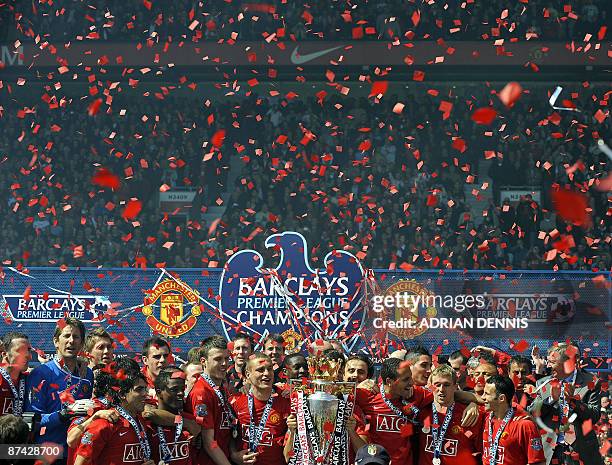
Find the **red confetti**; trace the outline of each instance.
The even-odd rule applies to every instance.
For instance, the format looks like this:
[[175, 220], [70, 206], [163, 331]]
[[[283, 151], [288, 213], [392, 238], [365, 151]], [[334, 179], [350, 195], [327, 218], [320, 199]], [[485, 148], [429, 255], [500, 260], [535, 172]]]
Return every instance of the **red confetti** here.
[[119, 189], [120, 185], [120, 181], [118, 177], [108, 170], [104, 168], [100, 168], [96, 173], [91, 180], [92, 184], [108, 188], [115, 190]]
[[142, 202], [138, 200], [129, 200], [125, 208], [122, 213], [122, 217], [127, 220], [132, 220], [138, 216], [142, 209]]
[[376, 81], [372, 83], [371, 91], [370, 92], [369, 97], [381, 95], [385, 94], [388, 88], [388, 82], [386, 81]]
[[497, 112], [493, 108], [487, 107], [483, 107], [475, 110], [471, 117], [473, 121], [479, 124], [486, 125], [490, 125], [497, 116]]
[[523, 90], [520, 84], [516, 82], [510, 82], [505, 86], [499, 94], [499, 99], [506, 107], [511, 108], [520, 97]]
[[558, 215], [566, 221], [581, 226], [586, 226], [591, 223], [589, 211], [588, 213], [586, 208], [589, 208], [588, 198], [582, 193], [566, 190], [552, 190], [552, 198], [554, 207]]
[[217, 131], [216, 131], [214, 135], [212, 136], [211, 141], [212, 145], [216, 148], [220, 148], [223, 145], [224, 139], [225, 141], [226, 131], [222, 129]]
[[98, 98], [89, 105], [88, 110], [88, 115], [90, 116], [94, 116], [98, 113], [103, 102], [102, 98]]

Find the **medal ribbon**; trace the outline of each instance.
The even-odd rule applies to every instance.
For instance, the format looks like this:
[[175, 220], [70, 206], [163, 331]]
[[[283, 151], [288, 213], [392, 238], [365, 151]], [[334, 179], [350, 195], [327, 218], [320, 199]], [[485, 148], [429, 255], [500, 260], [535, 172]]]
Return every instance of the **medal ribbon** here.
[[248, 407], [250, 419], [249, 424], [249, 450], [252, 452], [256, 452], [264, 433], [266, 424], [272, 409], [273, 400], [273, 396], [271, 395], [266, 404], [259, 423], [256, 427], [255, 424], [255, 417], [254, 398], [251, 390], [248, 395]]
[[417, 407], [403, 400], [401, 401], [404, 405], [409, 407], [413, 415], [412, 419], [398, 408], [389, 400], [386, 397], [383, 384], [379, 384], [379, 388], [382, 399], [392, 412], [399, 416], [406, 421], [413, 423], [415, 422], [418, 415], [420, 411]]
[[[65, 368], [62, 365], [60, 358], [56, 355], [53, 360], [62, 372], [67, 375], [66, 382], [66, 387], [63, 392], [73, 390], [73, 396], [76, 400], [77, 396], [77, 391], [79, 390], [81, 383], [84, 379], [77, 376], [70, 372]], [[78, 382], [74, 389], [69, 389], [72, 387], [72, 383], [73, 377], [78, 379]], [[62, 407], [66, 407], [71, 404], [66, 404], [62, 403]]]
[[222, 408], [228, 415], [233, 426], [236, 418], [234, 414], [233, 410], [229, 407], [221, 390], [215, 383], [209, 375], [203, 372], [201, 375], [214, 391], [220, 402]]
[[[160, 444], [160, 448], [163, 456], [162, 460], [166, 463], [170, 462], [173, 457], [168, 445], [163, 428], [158, 425], [157, 430]], [[182, 416], [180, 422], [177, 424], [174, 437], [174, 443], [178, 442], [182, 433], [183, 427], [184, 422]]]
[[13, 415], [20, 417], [22, 414], [25, 396], [25, 377], [21, 376], [19, 378], [19, 389], [16, 388], [12, 380], [10, 375], [6, 369], [0, 367], [0, 374], [8, 384], [12, 392], [14, 398], [13, 407]]
[[494, 440], [491, 444], [493, 433], [493, 413], [491, 412], [489, 416], [488, 434], [489, 444], [489, 465], [496, 465], [496, 460], [497, 452], [499, 445], [499, 441], [504, 430], [508, 423], [511, 419], [514, 414], [514, 409], [510, 408], [506, 414], [499, 428]]
[[[453, 412], [455, 404], [454, 402], [448, 407], [444, 421], [439, 431], [437, 426], [432, 427], [433, 444], [434, 448], [434, 457], [438, 459], [441, 455], [441, 451], [444, 441], [446, 433], [452, 419]], [[439, 424], [439, 420], [437, 411], [435, 403], [432, 403], [432, 412], [434, 426]]]
[[[151, 456], [151, 450], [149, 442], [143, 427], [124, 409], [120, 406], [117, 406], [116, 409], [119, 414], [128, 421], [134, 430], [138, 438], [141, 448], [143, 452], [145, 461], [150, 460]], [[161, 442], [161, 436], [160, 439]]]

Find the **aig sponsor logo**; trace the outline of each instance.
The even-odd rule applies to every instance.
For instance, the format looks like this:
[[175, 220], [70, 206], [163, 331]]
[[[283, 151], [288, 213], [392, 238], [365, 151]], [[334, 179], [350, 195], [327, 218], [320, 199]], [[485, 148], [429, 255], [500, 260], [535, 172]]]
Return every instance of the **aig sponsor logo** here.
[[[258, 445], [265, 446], [272, 446], [272, 434], [269, 428], [265, 428], [262, 437], [261, 441]], [[244, 442], [248, 444], [250, 440], [249, 431], [248, 425], [242, 425], [242, 437]]]
[[138, 442], [133, 444], [126, 444], [124, 447], [123, 462], [126, 463], [138, 462], [141, 463], [145, 460], [144, 453], [140, 444]]
[[395, 432], [399, 433], [401, 431], [401, 427], [405, 425], [405, 421], [400, 417], [396, 415], [391, 415], [379, 414], [376, 418], [376, 431], [383, 432]]
[[[171, 455], [167, 461], [173, 461], [185, 459], [189, 459], [189, 441], [182, 441], [176, 442], [168, 443], [168, 448]], [[159, 450], [159, 457], [165, 457], [160, 445]]]
[[[458, 448], [458, 440], [452, 439], [445, 439], [444, 443], [441, 450], [441, 455], [448, 456], [456, 456]], [[433, 454], [434, 452], [433, 442], [433, 438], [431, 434], [428, 434], [426, 440], [426, 445], [425, 450]]]
[[220, 429], [231, 429], [231, 423], [230, 418], [227, 412], [226, 411], [222, 411], [221, 423], [220, 424]]
[[3, 403], [1, 414], [12, 414], [13, 412], [13, 403], [14, 399], [12, 397], [8, 398], [4, 398], [4, 405]]

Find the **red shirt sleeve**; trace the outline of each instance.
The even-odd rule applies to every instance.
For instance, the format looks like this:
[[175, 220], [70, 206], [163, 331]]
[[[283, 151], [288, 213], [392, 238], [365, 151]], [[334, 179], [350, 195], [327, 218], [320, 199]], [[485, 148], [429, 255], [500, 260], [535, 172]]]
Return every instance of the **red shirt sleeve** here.
[[533, 421], [529, 420], [525, 420], [521, 422], [520, 437], [519, 439], [522, 449], [527, 451], [528, 463], [530, 464], [542, 462], [545, 458], [541, 436], [537, 427]]
[[372, 394], [371, 391], [365, 389], [359, 388], [356, 389], [355, 401], [356, 407], [358, 406], [362, 406], [367, 405]]
[[357, 405], [355, 405], [353, 415], [356, 420], [356, 433], [361, 436], [367, 436], [368, 429], [367, 426], [365, 416], [361, 408]]
[[413, 396], [409, 401], [413, 404], [420, 409], [425, 407], [433, 403], [433, 394], [430, 390], [426, 389], [421, 386], [413, 386]]
[[217, 414], [217, 399], [210, 395], [211, 393], [201, 387], [200, 383], [197, 383], [189, 394], [187, 401], [189, 407], [187, 410], [194, 415], [198, 424], [204, 429], [215, 429], [215, 419], [218, 418], [219, 424], [221, 420]]
[[76, 450], [76, 454], [81, 456], [89, 462], [95, 461], [98, 458], [108, 442], [113, 439], [113, 424], [103, 419], [93, 420], [81, 437], [80, 442]]

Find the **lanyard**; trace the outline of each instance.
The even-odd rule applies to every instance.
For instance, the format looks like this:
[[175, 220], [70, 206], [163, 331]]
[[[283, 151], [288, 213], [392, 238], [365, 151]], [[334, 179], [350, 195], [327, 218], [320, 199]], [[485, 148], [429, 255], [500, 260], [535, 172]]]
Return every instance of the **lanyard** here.
[[[53, 360], [58, 367], [63, 373], [67, 375], [66, 382], [66, 387], [63, 391], [69, 391], [71, 390], [75, 393], [72, 395], [76, 398], [77, 393], [83, 379], [75, 375], [64, 368], [60, 362], [59, 358], [56, 355]], [[78, 379], [78, 382], [72, 390], [72, 384], [73, 377]], [[62, 404], [63, 406], [67, 406], [69, 404]]]
[[121, 416], [127, 420], [134, 430], [136, 434], [142, 450], [144, 455], [144, 460], [149, 460], [151, 457], [151, 450], [149, 442], [145, 432], [141, 425], [124, 409], [120, 406], [117, 406], [116, 409]]
[[489, 416], [488, 434], [489, 444], [489, 465], [496, 465], [496, 457], [500, 439], [503, 432], [508, 423], [514, 414], [514, 409], [510, 408], [506, 414], [502, 422], [492, 443], [491, 443], [493, 435], [493, 413], [491, 412]]
[[259, 445], [262, 439], [267, 421], [272, 409], [273, 399], [272, 394], [269, 398], [266, 404], [258, 426], [255, 426], [255, 418], [254, 397], [251, 390], [248, 395], [248, 407], [250, 420], [249, 421], [249, 448], [251, 452], [256, 452]]
[[18, 390], [13, 383], [10, 375], [6, 369], [0, 367], [0, 374], [8, 384], [12, 392], [14, 398], [13, 407], [13, 415], [17, 416], [21, 416], [24, 402], [25, 394], [25, 377], [19, 375], [19, 386]]
[[[164, 463], [170, 462], [172, 458], [172, 453], [169, 449], [165, 434], [162, 427], [158, 426], [157, 429], [160, 444], [160, 448], [163, 455], [162, 459]], [[177, 424], [174, 437], [175, 444], [179, 440], [183, 430], [183, 419], [182, 416], [180, 422]]]
[[[432, 429], [433, 442], [434, 450], [434, 459], [439, 459], [435, 461], [440, 464], [439, 460], [446, 433], [452, 419], [453, 412], [455, 404], [454, 402], [448, 407], [444, 421], [439, 431], [438, 426], [434, 426]], [[432, 403], [432, 413], [434, 425], [435, 425], [439, 425], [439, 421], [438, 414], [435, 403]]]
[[401, 400], [404, 406], [410, 405], [410, 409], [413, 414], [413, 419], [411, 420], [407, 415], [394, 405], [386, 397], [383, 383], [379, 387], [381, 398], [392, 412], [399, 416], [406, 421], [411, 422], [415, 420], [419, 413], [419, 409], [415, 406], [409, 403], [404, 400]]
[[209, 375], [203, 372], [201, 375], [214, 391], [219, 400], [220, 404], [222, 408], [228, 415], [232, 424], [235, 420], [235, 416], [231, 408], [229, 408], [227, 404], [224, 396], [219, 387], [215, 383]]

